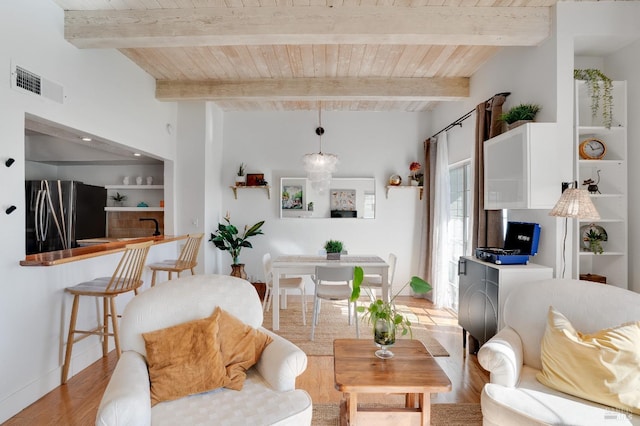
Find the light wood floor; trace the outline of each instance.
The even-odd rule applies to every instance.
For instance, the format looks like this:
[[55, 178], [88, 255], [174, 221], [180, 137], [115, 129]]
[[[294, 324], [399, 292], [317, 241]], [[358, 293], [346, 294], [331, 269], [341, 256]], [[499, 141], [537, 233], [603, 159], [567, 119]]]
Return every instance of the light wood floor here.
[[[55, 389], [7, 421], [2, 425], [59, 425], [80, 426], [93, 425], [100, 400], [116, 363], [115, 351], [112, 351], [107, 357], [99, 360], [83, 371], [69, 379], [68, 383]], [[479, 402], [481, 389], [490, 377], [479, 365], [475, 356], [471, 355], [463, 356], [461, 330], [454, 315], [447, 311], [434, 309], [428, 300], [398, 297], [398, 302], [421, 310], [426, 315], [420, 321], [433, 321], [433, 334], [451, 355], [437, 358], [439, 364], [450, 378], [453, 388], [451, 392], [433, 395], [431, 399], [432, 403], [456, 402]], [[311, 396], [314, 403], [323, 403], [338, 402], [342, 395], [334, 389], [333, 374], [333, 356], [310, 356], [307, 369], [299, 378], [296, 387], [306, 390]]]

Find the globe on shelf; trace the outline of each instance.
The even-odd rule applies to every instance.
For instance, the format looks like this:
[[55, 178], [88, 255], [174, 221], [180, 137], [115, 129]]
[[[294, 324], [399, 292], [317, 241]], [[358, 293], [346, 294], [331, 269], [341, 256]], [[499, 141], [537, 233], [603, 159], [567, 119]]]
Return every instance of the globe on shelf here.
[[397, 186], [401, 185], [402, 181], [402, 179], [399, 175], [395, 174], [389, 178], [389, 185], [393, 186]]

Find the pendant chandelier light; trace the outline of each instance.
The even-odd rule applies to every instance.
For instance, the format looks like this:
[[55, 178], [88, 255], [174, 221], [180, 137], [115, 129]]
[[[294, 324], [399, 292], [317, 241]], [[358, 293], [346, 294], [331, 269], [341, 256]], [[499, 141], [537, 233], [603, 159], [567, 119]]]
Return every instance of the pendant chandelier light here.
[[319, 138], [319, 152], [304, 155], [303, 159], [304, 169], [307, 174], [307, 178], [310, 182], [313, 189], [318, 193], [323, 194], [329, 189], [332, 173], [336, 171], [338, 160], [337, 154], [322, 153], [322, 136], [324, 133], [321, 120], [321, 105], [319, 101], [318, 108], [318, 120], [319, 124], [315, 131]]

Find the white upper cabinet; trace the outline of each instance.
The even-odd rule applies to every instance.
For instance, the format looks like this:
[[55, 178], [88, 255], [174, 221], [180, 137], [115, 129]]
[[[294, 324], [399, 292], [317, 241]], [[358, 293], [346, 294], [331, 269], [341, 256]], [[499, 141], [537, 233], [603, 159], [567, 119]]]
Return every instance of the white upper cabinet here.
[[557, 155], [558, 137], [556, 123], [538, 123], [532, 122], [519, 126], [484, 142], [485, 177], [484, 206], [486, 210], [505, 209], [552, 209], [561, 194], [562, 171], [571, 165], [561, 165], [561, 156]]

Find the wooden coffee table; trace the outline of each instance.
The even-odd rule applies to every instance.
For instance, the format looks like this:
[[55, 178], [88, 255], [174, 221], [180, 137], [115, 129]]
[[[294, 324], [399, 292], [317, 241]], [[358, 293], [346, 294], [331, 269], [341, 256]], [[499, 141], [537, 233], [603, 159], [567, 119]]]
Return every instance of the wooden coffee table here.
[[[343, 399], [341, 403], [341, 425], [430, 425], [430, 394], [451, 391], [451, 381], [419, 340], [399, 339], [390, 349], [396, 355], [392, 358], [384, 360], [376, 357], [374, 353], [377, 348], [372, 339], [335, 339], [334, 344], [334, 361], [335, 385], [337, 390], [343, 392]], [[405, 407], [358, 407], [358, 396], [362, 393], [390, 393], [405, 394]]]

